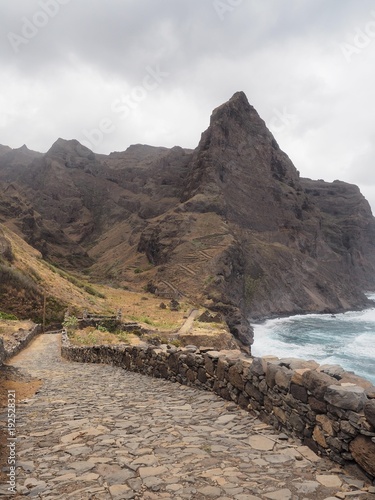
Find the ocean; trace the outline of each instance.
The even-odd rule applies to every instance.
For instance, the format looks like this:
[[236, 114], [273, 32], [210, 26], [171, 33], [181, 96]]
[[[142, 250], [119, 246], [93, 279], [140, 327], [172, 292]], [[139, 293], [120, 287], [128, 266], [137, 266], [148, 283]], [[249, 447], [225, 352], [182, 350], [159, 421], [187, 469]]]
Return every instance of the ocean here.
[[[338, 364], [348, 371], [352, 371], [375, 384], [375, 308], [333, 315], [329, 314], [316, 314], [300, 315], [283, 318], [271, 319], [259, 324], [253, 324], [254, 330], [254, 343], [252, 347], [252, 356], [274, 355], [280, 358], [287, 357], [294, 357], [309, 360], [314, 360], [321, 364]], [[375, 299], [372, 294], [370, 298]]]

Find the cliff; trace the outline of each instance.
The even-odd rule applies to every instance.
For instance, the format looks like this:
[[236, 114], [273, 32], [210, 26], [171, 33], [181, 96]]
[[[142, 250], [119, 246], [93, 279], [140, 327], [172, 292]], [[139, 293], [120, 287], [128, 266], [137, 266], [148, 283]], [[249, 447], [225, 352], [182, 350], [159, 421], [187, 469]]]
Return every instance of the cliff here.
[[108, 155], [96, 155], [76, 141], [59, 139], [45, 155], [19, 150], [0, 149], [0, 219], [43, 253], [44, 258], [69, 268], [84, 271], [93, 279], [137, 289], [145, 288], [162, 296], [184, 296], [224, 315], [233, 334], [245, 346], [252, 343], [252, 335], [249, 320], [275, 315], [309, 312], [337, 311], [363, 307], [369, 303], [362, 292], [375, 289], [375, 222], [369, 206], [357, 187], [338, 181], [331, 183], [302, 179], [287, 155], [282, 151], [263, 121], [242, 92], [238, 92], [230, 100], [213, 111], [208, 129], [203, 133], [198, 147], [193, 151], [177, 147], [171, 149], [139, 145]]

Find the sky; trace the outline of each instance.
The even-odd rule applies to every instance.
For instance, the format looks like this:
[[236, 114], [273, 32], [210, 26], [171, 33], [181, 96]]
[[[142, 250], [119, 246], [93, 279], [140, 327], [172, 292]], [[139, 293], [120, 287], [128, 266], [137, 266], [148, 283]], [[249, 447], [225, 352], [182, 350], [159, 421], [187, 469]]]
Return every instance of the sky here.
[[226, 101], [237, 91], [242, 90], [267, 124], [280, 146], [289, 156], [302, 176], [331, 181], [339, 179], [359, 185], [375, 211], [375, 117], [373, 99], [375, 83], [375, 3], [371, 0], [69, 0], [2, 0], [0, 4], [0, 144], [16, 148], [26, 144], [30, 149], [46, 152], [57, 138], [76, 139], [98, 153], [122, 151], [132, 144], [140, 143], [158, 146], [195, 148], [214, 108]]

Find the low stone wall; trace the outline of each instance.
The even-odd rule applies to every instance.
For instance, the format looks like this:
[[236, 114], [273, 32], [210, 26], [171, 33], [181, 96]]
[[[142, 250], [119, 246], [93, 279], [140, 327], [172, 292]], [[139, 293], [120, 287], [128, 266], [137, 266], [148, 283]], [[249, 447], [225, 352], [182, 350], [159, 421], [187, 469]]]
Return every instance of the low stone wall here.
[[[10, 343], [7, 342], [3, 344], [3, 352], [2, 357], [0, 352], [0, 364], [13, 356], [17, 354], [28, 345], [31, 341], [33, 339], [43, 331], [41, 325], [35, 325], [35, 327], [28, 331], [16, 332], [12, 339]], [[1, 344], [0, 346], [0, 350], [1, 352]], [[2, 344], [2, 339], [0, 339]]]
[[4, 362], [6, 357], [6, 353], [3, 341], [3, 340], [0, 336], [0, 366]]
[[332, 365], [320, 366], [316, 362], [291, 359], [280, 359], [272, 357], [252, 358], [237, 351], [200, 351], [193, 347], [181, 349], [163, 347], [113, 346], [76, 347], [70, 344], [67, 334], [63, 332], [62, 345], [62, 356], [71, 361], [111, 364], [129, 370], [209, 390], [249, 411], [254, 411], [266, 422], [281, 430], [298, 437], [319, 455], [326, 456], [341, 464], [356, 461], [373, 479], [375, 476], [375, 387], [369, 382]]

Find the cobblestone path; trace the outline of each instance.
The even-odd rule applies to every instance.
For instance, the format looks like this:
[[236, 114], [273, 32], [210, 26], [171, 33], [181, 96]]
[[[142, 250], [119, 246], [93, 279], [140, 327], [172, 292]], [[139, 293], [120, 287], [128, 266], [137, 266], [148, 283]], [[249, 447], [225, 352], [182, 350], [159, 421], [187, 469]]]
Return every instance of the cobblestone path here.
[[[17, 495], [6, 494], [6, 486], [1, 486], [0, 498], [85, 499], [111, 500], [130, 499], [175, 499], [268, 500], [326, 499], [334, 497], [345, 498], [345, 492], [364, 488], [363, 480], [350, 478], [340, 467], [318, 457], [300, 443], [270, 428], [246, 412], [210, 393], [133, 373], [115, 367], [65, 362], [60, 356], [60, 339], [58, 335], [39, 336], [23, 353], [12, 359], [11, 364], [43, 380], [40, 391], [32, 398], [21, 403], [17, 410]], [[374, 495], [364, 491], [358, 491], [347, 498], [374, 499]]]

